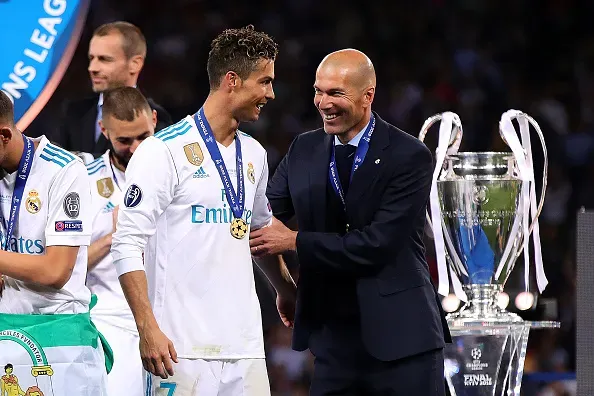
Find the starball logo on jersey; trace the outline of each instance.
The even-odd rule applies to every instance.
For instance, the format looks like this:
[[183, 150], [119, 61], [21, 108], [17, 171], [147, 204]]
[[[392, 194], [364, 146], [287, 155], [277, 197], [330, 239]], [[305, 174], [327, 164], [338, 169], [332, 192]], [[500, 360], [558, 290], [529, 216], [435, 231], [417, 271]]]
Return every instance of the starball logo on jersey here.
[[[221, 191], [221, 205], [214, 207], [206, 207], [205, 205], [197, 204], [191, 206], [191, 222], [197, 224], [231, 224], [234, 218], [233, 213], [227, 202], [226, 194], [224, 188]], [[245, 209], [242, 218], [249, 225], [251, 222], [252, 214], [252, 210]]]

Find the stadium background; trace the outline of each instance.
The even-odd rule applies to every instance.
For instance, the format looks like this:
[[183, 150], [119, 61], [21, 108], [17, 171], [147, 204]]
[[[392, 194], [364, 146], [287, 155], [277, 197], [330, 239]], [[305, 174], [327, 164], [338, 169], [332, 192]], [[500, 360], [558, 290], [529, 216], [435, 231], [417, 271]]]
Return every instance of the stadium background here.
[[[506, 150], [497, 132], [499, 116], [510, 107], [527, 112], [539, 122], [545, 135], [550, 157], [549, 182], [544, 209], [540, 220], [544, 262], [550, 284], [533, 309], [521, 313], [527, 319], [557, 319], [563, 324], [560, 330], [531, 332], [523, 395], [571, 395], [571, 382], [543, 383], [533, 373], [571, 373], [575, 371], [575, 215], [578, 207], [594, 208], [594, 40], [592, 19], [594, 2], [571, 0], [462, 0], [372, 1], [352, 3], [306, 0], [223, 1], [180, 0], [131, 2], [104, 0], [92, 2], [84, 32], [72, 62], [52, 99], [26, 132], [33, 137], [56, 128], [63, 99], [81, 97], [91, 92], [87, 69], [87, 50], [92, 30], [103, 23], [122, 19], [138, 25], [148, 40], [148, 56], [138, 84], [142, 91], [167, 109], [175, 120], [198, 110], [208, 91], [206, 61], [210, 42], [222, 29], [252, 24], [273, 36], [280, 43], [280, 54], [276, 63], [275, 100], [267, 105], [258, 123], [242, 126], [267, 148], [272, 171], [296, 134], [322, 125], [313, 104], [313, 84], [315, 68], [326, 53], [349, 46], [364, 51], [375, 63], [378, 85], [374, 108], [385, 119], [415, 136], [426, 117], [445, 110], [457, 112], [463, 121], [464, 137], [461, 149], [467, 151]], [[290, 332], [274, 322], [266, 333], [267, 354], [273, 395], [306, 395], [312, 366], [310, 354], [290, 351]], [[520, 291], [521, 261], [506, 290], [512, 297]], [[429, 240], [428, 259], [435, 265]], [[427, 146], [436, 147], [431, 139]]]

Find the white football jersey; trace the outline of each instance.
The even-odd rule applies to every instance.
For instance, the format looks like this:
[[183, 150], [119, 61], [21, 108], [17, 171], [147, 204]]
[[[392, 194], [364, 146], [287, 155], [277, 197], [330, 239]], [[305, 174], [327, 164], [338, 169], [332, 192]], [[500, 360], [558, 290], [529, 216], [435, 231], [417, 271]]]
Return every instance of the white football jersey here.
[[[111, 233], [113, 229], [113, 212], [116, 206], [120, 206], [122, 198], [122, 191], [125, 181], [125, 174], [111, 164], [109, 150], [103, 155], [87, 165], [87, 170], [90, 177], [93, 202], [92, 219], [93, 217], [91, 243]], [[137, 330], [132, 313], [123, 293], [111, 255], [110, 253], [100, 260], [87, 275], [87, 285], [93, 294], [97, 295], [97, 303], [91, 312], [92, 317], [99, 317], [103, 320], [113, 325], [124, 328], [136, 334]]]
[[[120, 207], [117, 230], [113, 238], [112, 253], [118, 274], [146, 269], [151, 303], [157, 320], [162, 330], [173, 342], [180, 358], [225, 359], [264, 358], [263, 338], [259, 303], [255, 289], [249, 241], [249, 229], [241, 240], [230, 235], [233, 217], [220, 176], [192, 117], [188, 117], [148, 138], [139, 145], [126, 170], [125, 205]], [[245, 209], [242, 217], [251, 229], [257, 229], [270, 223], [272, 216], [265, 193], [268, 177], [266, 151], [256, 140], [245, 134], [239, 133], [243, 158], [245, 193]], [[235, 141], [227, 147], [217, 143], [234, 188], [237, 192], [236, 150]], [[142, 256], [144, 250], [144, 267]]]
[[32, 140], [39, 142], [34, 154], [29, 176], [26, 183], [19, 211], [19, 215], [10, 241], [6, 241], [6, 236], [13, 192], [17, 173], [5, 174], [0, 182], [0, 239], [3, 247], [7, 242], [11, 251], [23, 254], [44, 255], [48, 246], [80, 246], [74, 268], [69, 281], [60, 289], [43, 286], [6, 277], [4, 290], [0, 299], [0, 312], [19, 314], [72, 314], [89, 312], [90, 293], [85, 284], [87, 268], [87, 248], [90, 243], [91, 231], [91, 194], [89, 180], [85, 166], [79, 157], [52, 144], [43, 136]]

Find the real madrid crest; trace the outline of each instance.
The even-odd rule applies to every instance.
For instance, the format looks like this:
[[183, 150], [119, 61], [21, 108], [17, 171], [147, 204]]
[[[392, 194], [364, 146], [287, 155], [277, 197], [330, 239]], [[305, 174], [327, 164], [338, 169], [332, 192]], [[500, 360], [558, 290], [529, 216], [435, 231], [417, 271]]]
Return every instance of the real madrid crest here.
[[204, 157], [203, 153], [198, 142], [194, 142], [184, 146], [184, 152], [188, 161], [192, 164], [196, 166], [200, 166], [202, 164]]
[[105, 198], [109, 198], [113, 193], [114, 191], [114, 187], [112, 178], [108, 177], [107, 178], [103, 178], [99, 180], [96, 182], [99, 195], [100, 195]]
[[247, 173], [248, 180], [253, 184], [255, 184], [255, 180], [254, 169], [253, 165], [250, 161], [248, 164]]
[[28, 212], [35, 214], [39, 212], [41, 208], [42, 203], [36, 190], [31, 190], [28, 194], [25, 205]]

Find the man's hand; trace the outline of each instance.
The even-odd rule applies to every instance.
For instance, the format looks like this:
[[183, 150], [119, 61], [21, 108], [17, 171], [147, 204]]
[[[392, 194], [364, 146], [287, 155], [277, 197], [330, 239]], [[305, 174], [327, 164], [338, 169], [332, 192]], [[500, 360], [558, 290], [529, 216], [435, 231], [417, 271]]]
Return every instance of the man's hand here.
[[295, 313], [296, 299], [296, 295], [293, 291], [293, 293], [279, 294], [277, 295], [276, 302], [277, 308], [281, 319], [284, 325], [289, 328], [293, 328], [294, 324]]
[[174, 376], [174, 371], [171, 361], [178, 363], [177, 354], [173, 344], [158, 327], [155, 325], [143, 331], [139, 331], [140, 339], [140, 353], [144, 368], [151, 373], [164, 379], [167, 379], [169, 375]]
[[288, 251], [296, 251], [296, 242], [297, 232], [291, 230], [284, 225], [284, 224], [273, 217], [271, 225], [250, 232], [250, 240], [251, 254], [256, 257], [270, 255], [281, 254]]

